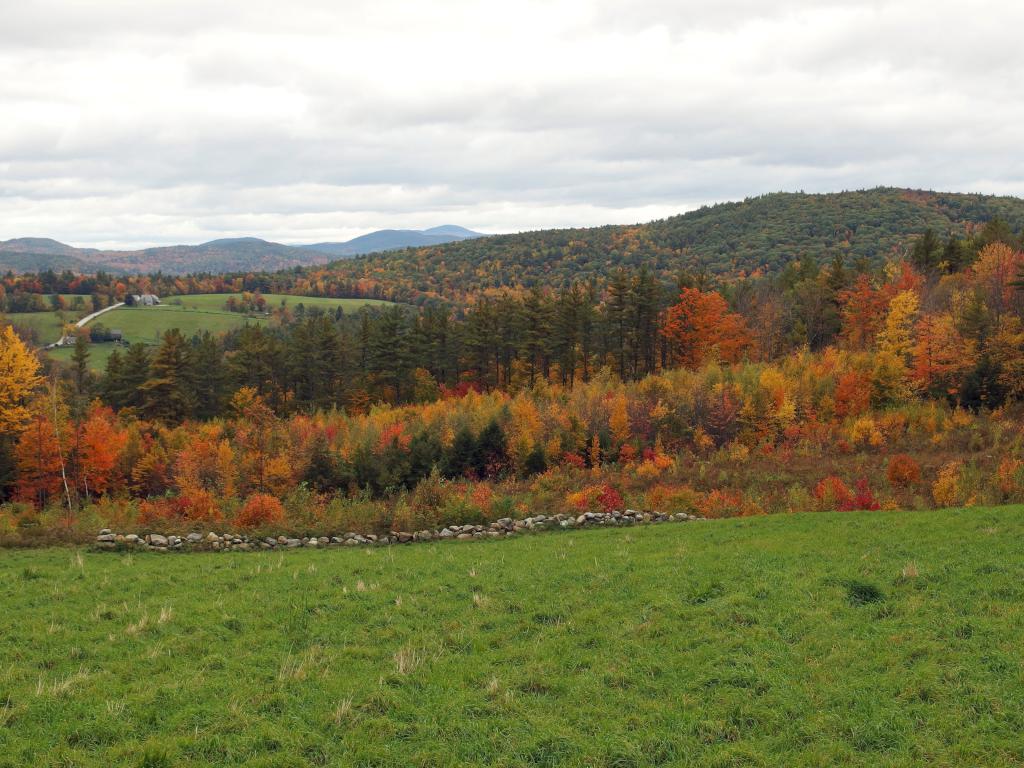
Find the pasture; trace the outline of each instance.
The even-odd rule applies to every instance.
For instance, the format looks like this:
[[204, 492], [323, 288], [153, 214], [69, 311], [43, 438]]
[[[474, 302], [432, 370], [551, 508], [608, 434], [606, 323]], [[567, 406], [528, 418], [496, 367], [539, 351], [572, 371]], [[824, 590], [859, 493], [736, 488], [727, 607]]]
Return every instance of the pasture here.
[[916, 512], [817, 513], [636, 528], [551, 533], [500, 541], [448, 542], [349, 550], [174, 555], [95, 553], [74, 548], [0, 552], [0, 765], [155, 766], [819, 766], [1020, 765], [1024, 760], [1024, 681], [1019, 650], [1024, 621], [1024, 508], [1004, 508]]

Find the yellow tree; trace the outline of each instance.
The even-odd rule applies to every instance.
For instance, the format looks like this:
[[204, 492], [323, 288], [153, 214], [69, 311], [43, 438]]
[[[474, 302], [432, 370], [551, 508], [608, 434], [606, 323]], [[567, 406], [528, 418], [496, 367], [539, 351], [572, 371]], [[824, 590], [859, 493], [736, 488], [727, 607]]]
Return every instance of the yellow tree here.
[[38, 358], [24, 345], [11, 326], [0, 329], [0, 434], [18, 434], [32, 417], [26, 405], [29, 397], [43, 381], [38, 374], [39, 366]]
[[890, 302], [884, 326], [878, 336], [878, 343], [880, 351], [890, 354], [900, 360], [908, 360], [913, 348], [912, 330], [919, 305], [917, 294], [911, 290], [905, 290], [896, 294]]

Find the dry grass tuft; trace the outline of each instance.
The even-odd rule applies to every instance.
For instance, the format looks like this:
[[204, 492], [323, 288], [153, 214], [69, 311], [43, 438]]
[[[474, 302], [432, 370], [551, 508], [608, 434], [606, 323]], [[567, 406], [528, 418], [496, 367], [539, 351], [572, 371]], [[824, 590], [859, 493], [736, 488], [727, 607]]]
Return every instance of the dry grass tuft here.
[[403, 646], [394, 656], [394, 660], [397, 673], [404, 676], [410, 674], [422, 665], [427, 660], [427, 655], [424, 650], [410, 646]]
[[339, 702], [333, 713], [332, 718], [334, 724], [340, 726], [346, 720], [348, 719], [352, 712], [352, 698], [347, 698]]

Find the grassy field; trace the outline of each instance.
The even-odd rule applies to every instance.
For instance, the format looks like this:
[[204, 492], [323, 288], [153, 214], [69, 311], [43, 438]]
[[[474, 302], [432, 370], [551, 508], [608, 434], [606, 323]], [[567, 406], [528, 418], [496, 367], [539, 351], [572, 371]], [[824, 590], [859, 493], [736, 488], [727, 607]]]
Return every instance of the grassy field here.
[[[94, 322], [101, 323], [108, 328], [122, 330], [127, 341], [156, 343], [165, 331], [178, 327], [186, 337], [207, 330], [214, 334], [238, 328], [246, 323], [261, 323], [266, 321], [264, 317], [255, 317], [225, 310], [224, 306], [229, 296], [242, 294], [209, 294], [190, 296], [168, 297], [162, 305], [154, 307], [122, 307], [103, 315]], [[347, 312], [355, 312], [363, 305], [377, 305], [386, 303], [369, 300], [317, 298], [274, 295], [265, 295], [269, 308], [279, 308], [282, 302], [295, 309], [300, 303], [309, 308], [333, 309], [340, 306]]]
[[53, 312], [15, 312], [3, 314], [3, 318], [15, 326], [20, 327], [31, 328], [36, 332], [39, 343], [44, 344], [56, 341], [60, 338], [64, 323], [73, 323], [90, 312], [92, 304], [89, 296], [79, 296], [67, 294], [62, 294], [69, 307], [76, 298], [82, 298], [82, 308], [75, 310], [67, 309], [63, 313]]
[[[186, 337], [206, 331], [216, 334], [240, 327], [246, 323], [264, 324], [268, 318], [261, 316], [251, 316], [225, 310], [224, 305], [230, 295], [241, 298], [241, 294], [208, 294], [168, 297], [162, 305], [154, 307], [122, 307], [107, 313], [93, 321], [108, 328], [121, 330], [128, 342], [157, 343], [165, 331], [178, 327]], [[308, 308], [331, 310], [341, 306], [346, 313], [355, 312], [362, 306], [380, 306], [388, 303], [374, 300], [303, 297], [267, 294], [268, 309], [280, 308], [283, 302], [293, 310], [300, 304]], [[97, 371], [105, 369], [107, 359], [115, 348], [113, 344], [95, 344], [91, 349], [90, 366]], [[46, 340], [53, 341], [59, 338], [59, 323], [54, 313], [39, 313], [37, 321], [55, 324], [55, 329]], [[65, 362], [71, 361], [72, 350], [68, 348], [47, 351], [52, 358]]]
[[[280, 308], [283, 304], [293, 309], [301, 304], [307, 308], [319, 308], [327, 310], [333, 310], [340, 306], [346, 313], [355, 312], [363, 306], [383, 306], [389, 303], [384, 301], [368, 299], [344, 299], [321, 297], [307, 297], [277, 294], [263, 294], [269, 308]], [[205, 294], [201, 295], [175, 296], [168, 297], [164, 300], [166, 304], [177, 305], [179, 301], [184, 308], [205, 310], [222, 311], [229, 296], [241, 298], [241, 294]]]
[[[124, 354], [126, 348], [110, 343], [99, 343], [90, 345], [89, 367], [93, 372], [100, 373], [105, 370], [108, 359], [117, 348]], [[71, 362], [73, 354], [73, 346], [46, 350], [45, 354], [51, 358], [67, 364]]]
[[820, 766], [1021, 765], [1024, 761], [1024, 693], [1020, 649], [1024, 618], [1024, 507], [935, 512], [816, 514], [539, 535], [510, 541], [426, 544], [406, 547], [257, 554], [117, 555], [59, 549], [0, 552], [0, 766], [61, 765], [94, 766]]

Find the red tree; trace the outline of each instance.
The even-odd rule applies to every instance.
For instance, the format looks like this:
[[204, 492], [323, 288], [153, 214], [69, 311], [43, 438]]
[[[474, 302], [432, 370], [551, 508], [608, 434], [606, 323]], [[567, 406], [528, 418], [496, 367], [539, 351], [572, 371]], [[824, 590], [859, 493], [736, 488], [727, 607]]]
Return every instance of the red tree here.
[[735, 363], [752, 344], [752, 337], [742, 316], [729, 310], [724, 298], [716, 291], [705, 292], [695, 288], [684, 288], [680, 295], [680, 301], [667, 311], [662, 333], [669, 342], [676, 360], [685, 367], [697, 368], [710, 358]]

